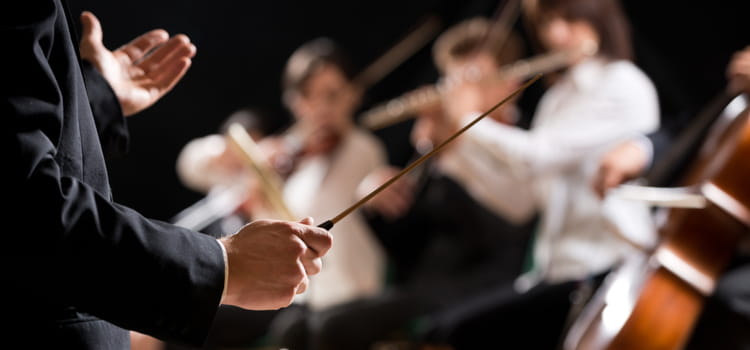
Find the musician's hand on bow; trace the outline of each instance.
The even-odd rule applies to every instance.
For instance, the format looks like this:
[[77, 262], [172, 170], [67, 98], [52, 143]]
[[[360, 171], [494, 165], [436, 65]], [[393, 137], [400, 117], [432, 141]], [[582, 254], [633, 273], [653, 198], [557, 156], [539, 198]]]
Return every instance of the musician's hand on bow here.
[[91, 12], [84, 12], [81, 16], [83, 32], [80, 44], [81, 58], [91, 62], [94, 66], [110, 84], [120, 103], [125, 116], [133, 115], [152, 105], [173, 88], [178, 81], [184, 76], [191, 64], [191, 58], [196, 54], [196, 49], [187, 36], [180, 34], [170, 38], [166, 31], [159, 29], [152, 30], [136, 38], [118, 49], [111, 51], [102, 44], [103, 32], [99, 21]]
[[[368, 208], [388, 219], [393, 219], [401, 217], [408, 211], [412, 204], [414, 199], [414, 183], [408, 178], [401, 178], [379, 193], [364, 205]], [[363, 179], [358, 188], [357, 193], [359, 197], [363, 197], [371, 192], [397, 174], [400, 170], [391, 166], [386, 166], [373, 171]]]
[[608, 190], [636, 178], [642, 174], [648, 165], [648, 156], [642, 147], [634, 140], [629, 140], [622, 143], [616, 146], [605, 154], [600, 161], [599, 167], [595, 176], [593, 186], [594, 190], [600, 198], [604, 198]]

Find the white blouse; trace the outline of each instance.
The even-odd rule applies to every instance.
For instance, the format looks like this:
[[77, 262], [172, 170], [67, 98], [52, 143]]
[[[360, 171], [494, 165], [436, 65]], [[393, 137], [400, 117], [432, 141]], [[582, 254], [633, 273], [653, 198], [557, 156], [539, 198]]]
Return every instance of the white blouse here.
[[[285, 201], [291, 210], [300, 218], [308, 216], [313, 217], [317, 224], [332, 218], [357, 201], [356, 188], [366, 175], [375, 169], [385, 165], [387, 161], [384, 147], [376, 137], [359, 128], [354, 128], [346, 135], [332, 155], [326, 155], [305, 159], [287, 179], [283, 191]], [[385, 280], [385, 252], [362, 214], [356, 211], [337, 223], [331, 230], [335, 243], [323, 258], [323, 268], [319, 274], [310, 277], [310, 282], [307, 290], [298, 300], [307, 303], [311, 308], [319, 309], [374, 294], [380, 291]]]
[[[592, 182], [601, 154], [624, 139], [657, 130], [659, 122], [659, 109], [657, 92], [651, 80], [635, 65], [627, 61], [606, 61], [599, 58], [591, 58], [571, 68], [552, 86], [548, 89], [538, 104], [530, 130], [524, 130], [485, 119], [466, 132], [464, 136], [491, 149], [496, 159], [505, 162], [533, 188], [536, 203], [542, 215], [533, 252], [535, 268], [520, 279], [520, 286], [527, 287], [541, 280], [554, 281], [581, 278], [607, 269], [634, 248], [624, 237], [635, 231], [635, 235], [655, 235], [647, 206], [636, 203], [625, 203], [615, 197], [601, 201], [592, 190]], [[466, 117], [467, 122], [477, 115]]]
[[[312, 217], [319, 224], [335, 216], [358, 200], [355, 190], [364, 177], [375, 169], [387, 164], [385, 148], [375, 136], [361, 129], [354, 128], [344, 136], [339, 146], [331, 154], [307, 158], [299, 164], [283, 184], [282, 192], [284, 202], [296, 218]], [[323, 259], [323, 269], [319, 274], [311, 276], [307, 291], [295, 297], [295, 302], [305, 303], [314, 309], [319, 309], [378, 293], [384, 285], [386, 260], [383, 248], [360, 212], [356, 211], [337, 223], [331, 231], [335, 242]], [[219, 156], [227, 146], [223, 135], [211, 135], [191, 141], [181, 153], [177, 163], [178, 174], [186, 186], [197, 191], [208, 192], [214, 186], [236, 183], [246, 177], [257, 176], [249, 170], [238, 173], [216, 167], [211, 160]], [[260, 211], [253, 214], [255, 218], [277, 218], [277, 213]]]

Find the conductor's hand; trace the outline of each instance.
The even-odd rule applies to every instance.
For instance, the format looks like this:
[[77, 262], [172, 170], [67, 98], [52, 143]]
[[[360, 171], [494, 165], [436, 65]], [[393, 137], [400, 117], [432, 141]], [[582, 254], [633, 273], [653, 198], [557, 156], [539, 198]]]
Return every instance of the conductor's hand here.
[[298, 223], [285, 221], [265, 220], [257, 220], [243, 227], [238, 233], [221, 239], [226, 249], [228, 258], [228, 277], [225, 296], [222, 303], [253, 310], [268, 310], [281, 308], [290, 305], [295, 295], [304, 292], [307, 287], [308, 276], [316, 274], [321, 270], [321, 258], [332, 245], [332, 237], [326, 230], [312, 226], [312, 219], [308, 218]]
[[91, 12], [83, 12], [81, 16], [83, 32], [80, 44], [80, 56], [94, 65], [111, 86], [119, 101], [125, 116], [133, 115], [149, 107], [170, 91], [183, 76], [191, 65], [191, 58], [196, 54], [196, 49], [187, 36], [180, 34], [170, 38], [166, 31], [159, 29], [152, 30], [136, 38], [127, 44], [113, 51], [108, 50], [102, 43], [103, 34], [100, 22]]

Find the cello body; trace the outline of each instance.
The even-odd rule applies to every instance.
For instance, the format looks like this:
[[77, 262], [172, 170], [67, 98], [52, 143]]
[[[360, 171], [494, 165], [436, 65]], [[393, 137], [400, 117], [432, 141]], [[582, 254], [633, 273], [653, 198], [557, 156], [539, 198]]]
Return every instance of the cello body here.
[[611, 273], [583, 309], [569, 329], [563, 343], [564, 350], [634, 349], [647, 350], [676, 350], [684, 347], [702, 310], [705, 298], [713, 293], [716, 283], [732, 257], [738, 244], [750, 231], [750, 110], [743, 105], [740, 113], [726, 114], [732, 103], [741, 103], [744, 96], [739, 96], [728, 105], [723, 116], [715, 122], [707, 139], [683, 181], [694, 192], [703, 196], [706, 204], [701, 208], [670, 208], [659, 211], [662, 220], [659, 229], [660, 242], [653, 249], [627, 259]]

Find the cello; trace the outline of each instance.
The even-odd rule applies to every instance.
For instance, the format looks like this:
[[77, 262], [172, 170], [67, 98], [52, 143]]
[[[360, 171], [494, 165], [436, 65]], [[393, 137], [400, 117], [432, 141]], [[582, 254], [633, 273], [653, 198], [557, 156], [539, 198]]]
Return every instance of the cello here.
[[741, 239], [747, 238], [750, 228], [750, 141], [750, 109], [741, 94], [733, 98], [713, 124], [706, 140], [683, 180], [686, 195], [703, 197], [703, 203], [694, 207], [666, 208], [660, 213], [663, 220], [659, 228], [660, 241], [654, 248], [628, 259], [610, 274], [578, 316], [566, 335], [563, 344], [564, 350], [619, 349], [672, 350], [683, 348], [688, 340], [703, 307], [705, 299], [712, 294], [719, 278], [727, 266]]

